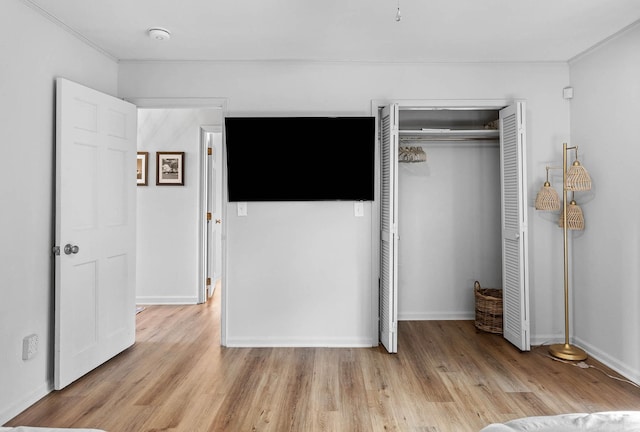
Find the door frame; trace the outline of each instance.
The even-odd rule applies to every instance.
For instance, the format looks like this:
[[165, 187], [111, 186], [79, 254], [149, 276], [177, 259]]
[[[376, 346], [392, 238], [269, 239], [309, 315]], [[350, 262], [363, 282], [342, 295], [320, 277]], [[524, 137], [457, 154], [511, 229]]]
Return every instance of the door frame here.
[[[228, 98], [188, 97], [167, 98], [157, 97], [148, 98], [140, 97], [130, 97], [124, 99], [134, 104], [140, 109], [219, 109], [222, 113], [222, 120], [219, 126], [222, 133], [223, 144], [224, 142], [224, 118], [227, 114]], [[222, 224], [222, 254], [221, 258], [222, 264], [222, 278], [220, 322], [221, 328], [220, 334], [221, 336], [221, 345], [226, 347], [227, 333], [227, 296], [225, 292], [226, 283], [227, 267], [226, 224]], [[226, 220], [226, 212], [228, 200], [226, 182], [226, 166], [223, 162], [222, 167], [222, 203], [221, 216], [223, 221]], [[203, 261], [202, 252], [202, 247], [198, 244], [199, 250], [199, 258], [198, 256], [199, 267]], [[222, 153], [221, 157], [225, 160], [225, 146], [222, 144]], [[200, 211], [200, 218], [204, 217], [202, 211]]]
[[371, 253], [372, 273], [371, 277], [372, 283], [371, 326], [372, 346], [378, 346], [380, 318], [379, 310], [380, 272], [380, 230], [381, 226], [380, 217], [380, 201], [381, 197], [380, 182], [380, 124], [380, 111], [383, 107], [393, 104], [398, 104], [400, 110], [415, 109], [457, 109], [500, 110], [520, 100], [498, 98], [500, 99], [377, 99], [371, 100], [371, 116], [375, 117], [376, 138], [375, 161], [376, 167], [375, 190], [375, 199], [372, 205], [372, 249]]
[[[216, 240], [210, 225], [216, 221], [209, 220], [207, 216], [212, 208], [210, 185], [212, 173], [211, 159], [207, 150], [211, 149], [214, 156], [218, 158], [217, 152], [222, 151], [210, 144], [209, 137], [215, 134], [222, 134], [223, 125], [214, 126], [200, 125], [200, 159], [199, 163], [200, 167], [199, 180], [200, 189], [199, 194], [199, 252], [198, 303], [205, 303], [212, 294], [216, 279], [215, 269], [210, 269], [211, 253], [211, 242]], [[222, 185], [215, 181], [215, 186], [214, 197], [222, 193]], [[206, 283], [209, 278], [209, 284]], [[222, 257], [215, 257], [219, 259]]]

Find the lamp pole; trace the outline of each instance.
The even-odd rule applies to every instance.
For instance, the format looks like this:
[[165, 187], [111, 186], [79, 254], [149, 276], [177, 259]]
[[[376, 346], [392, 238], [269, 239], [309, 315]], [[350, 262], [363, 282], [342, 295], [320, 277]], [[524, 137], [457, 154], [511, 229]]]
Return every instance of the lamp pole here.
[[565, 142], [563, 145], [563, 225], [564, 249], [564, 303], [565, 325], [565, 339], [564, 344], [552, 344], [549, 348], [549, 353], [556, 358], [573, 361], [579, 361], [587, 359], [587, 355], [585, 351], [569, 343], [569, 297], [568, 244], [568, 230], [567, 207], [567, 151], [577, 147], [568, 147]]

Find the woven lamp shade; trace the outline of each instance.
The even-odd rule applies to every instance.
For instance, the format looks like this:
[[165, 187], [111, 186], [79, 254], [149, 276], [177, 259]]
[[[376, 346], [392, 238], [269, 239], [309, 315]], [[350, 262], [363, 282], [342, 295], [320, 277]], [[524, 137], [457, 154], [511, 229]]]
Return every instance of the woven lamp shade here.
[[579, 161], [575, 160], [572, 165], [567, 172], [566, 186], [567, 190], [572, 191], [587, 191], [591, 189], [591, 180], [590, 176], [585, 168], [581, 165]]
[[[567, 208], [567, 229], [572, 230], [584, 230], [585, 226], [585, 223], [582, 210], [573, 199]], [[564, 224], [564, 215], [561, 211], [558, 226], [563, 228]]]
[[542, 189], [538, 193], [536, 197], [535, 204], [535, 208], [538, 210], [555, 211], [560, 209], [560, 200], [557, 192], [550, 184], [547, 180], [544, 184]]

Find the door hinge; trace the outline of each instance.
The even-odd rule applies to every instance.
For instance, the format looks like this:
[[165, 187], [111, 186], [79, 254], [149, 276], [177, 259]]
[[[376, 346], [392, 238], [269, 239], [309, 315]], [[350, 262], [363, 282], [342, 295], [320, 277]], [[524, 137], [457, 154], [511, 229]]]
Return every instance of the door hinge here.
[[207, 221], [210, 221], [212, 218], [212, 214], [211, 212], [207, 212]]
[[206, 285], [209, 286], [211, 285], [211, 278], [209, 277], [207, 277], [206, 281]]
[[212, 148], [210, 147], [207, 148], [207, 153], [209, 156], [212, 155]]
[[55, 246], [52, 248], [52, 252], [54, 256], [59, 256], [60, 254], [60, 248], [59, 246]]

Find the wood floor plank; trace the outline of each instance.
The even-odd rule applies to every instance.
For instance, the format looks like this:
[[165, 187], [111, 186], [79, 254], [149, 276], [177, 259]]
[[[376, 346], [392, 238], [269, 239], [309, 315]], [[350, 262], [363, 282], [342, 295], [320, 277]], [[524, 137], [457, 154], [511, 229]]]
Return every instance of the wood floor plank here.
[[526, 416], [613, 410], [640, 410], [640, 388], [608, 377], [617, 374], [590, 358], [587, 363], [594, 366], [585, 369], [551, 359], [545, 347], [537, 347], [525, 354], [517, 350], [500, 336], [477, 331], [471, 321], [415, 321], [399, 323], [398, 354], [390, 355], [382, 348], [226, 348], [220, 346], [219, 289], [212, 301], [202, 306], [149, 306], [137, 316], [137, 341], [134, 346], [64, 389], [50, 394], [10, 421], [7, 425], [99, 428], [110, 432], [201, 431], [248, 431], [271, 432], [296, 431], [399, 431], [444, 432], [476, 431], [488, 424]]

